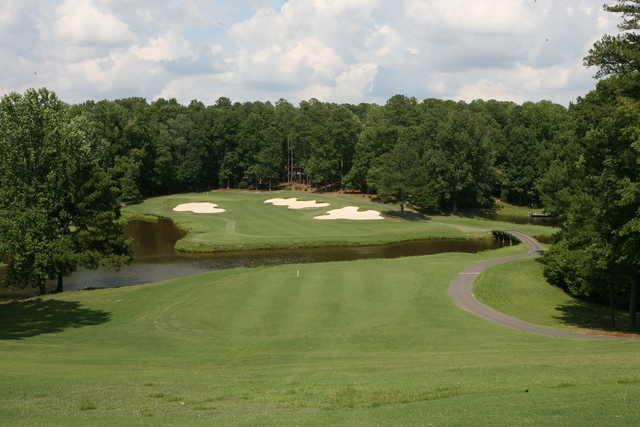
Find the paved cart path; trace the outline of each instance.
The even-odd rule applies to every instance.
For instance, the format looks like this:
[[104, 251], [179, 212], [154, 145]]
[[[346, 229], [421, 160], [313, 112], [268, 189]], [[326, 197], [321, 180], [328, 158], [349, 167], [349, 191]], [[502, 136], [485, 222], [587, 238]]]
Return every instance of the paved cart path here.
[[509, 231], [507, 233], [527, 246], [528, 250], [526, 254], [505, 257], [476, 263], [457, 275], [449, 285], [449, 294], [455, 304], [466, 311], [484, 319], [495, 322], [510, 328], [555, 338], [564, 338], [590, 340], [640, 339], [640, 336], [628, 335], [608, 335], [604, 333], [582, 333], [542, 326], [537, 325], [523, 321], [497, 311], [488, 306], [481, 303], [476, 299], [473, 293], [473, 286], [476, 279], [483, 271], [491, 267], [517, 260], [537, 256], [543, 252], [541, 245], [531, 237], [519, 232]]

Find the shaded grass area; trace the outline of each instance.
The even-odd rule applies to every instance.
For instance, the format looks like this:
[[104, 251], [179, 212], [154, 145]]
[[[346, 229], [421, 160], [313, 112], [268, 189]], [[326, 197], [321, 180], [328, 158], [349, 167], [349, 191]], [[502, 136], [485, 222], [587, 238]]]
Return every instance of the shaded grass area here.
[[0, 339], [20, 339], [48, 333], [60, 332], [68, 328], [97, 325], [108, 321], [110, 317], [109, 313], [84, 307], [78, 301], [64, 301], [52, 299], [41, 299], [35, 298], [22, 301], [14, 301], [0, 305]]
[[[579, 328], [611, 330], [610, 314], [608, 307], [583, 301], [572, 297], [562, 290], [546, 282], [543, 275], [543, 266], [537, 261], [533, 259], [526, 259], [507, 264], [494, 267], [482, 273], [474, 287], [474, 295], [482, 302], [500, 311], [520, 319], [537, 324], [555, 327], [575, 329]], [[617, 325], [623, 328], [628, 322], [628, 314], [619, 310], [617, 314]]]
[[[559, 340], [522, 333], [481, 320], [453, 306], [447, 294], [448, 284], [455, 274], [477, 261], [523, 252], [521, 245], [477, 254], [445, 254], [409, 258], [295, 265], [227, 270], [143, 286], [56, 295], [32, 301], [75, 311], [106, 314], [86, 324], [75, 315], [58, 327], [16, 340], [4, 332], [0, 347], [0, 424], [5, 425], [319, 425], [338, 424], [361, 425], [635, 425], [640, 414], [640, 407], [632, 397], [640, 392], [638, 343]], [[7, 328], [15, 314], [2, 304], [2, 328]]]
[[[285, 191], [263, 192], [233, 190], [229, 191], [215, 191], [197, 194], [184, 194], [147, 199], [143, 203], [126, 207], [123, 213], [127, 219], [147, 219], [154, 216], [170, 218], [182, 229], [188, 232], [187, 236], [179, 241], [176, 246], [178, 250], [188, 252], [208, 252], [220, 250], [337, 245], [376, 244], [431, 238], [471, 238], [486, 237], [489, 231], [497, 229], [514, 229], [533, 235], [552, 235], [554, 228], [534, 225], [518, 225], [476, 217], [440, 216], [424, 217], [417, 215], [398, 216], [399, 209], [396, 205], [372, 202], [366, 197], [354, 195], [340, 195]], [[332, 209], [336, 209], [352, 205], [358, 206], [363, 209], [374, 209], [385, 213], [389, 217], [383, 221], [319, 221], [312, 218]], [[332, 204], [327, 208], [296, 210], [264, 204], [265, 200], [276, 197], [297, 197], [304, 200], [315, 200]], [[172, 212], [173, 208], [180, 203], [199, 202], [215, 202], [227, 211], [219, 214], [201, 214]]]
[[499, 200], [496, 203], [496, 210], [495, 214], [509, 216], [527, 218], [533, 213], [541, 213], [545, 210], [541, 208], [533, 208], [525, 206], [519, 206], [515, 205]]

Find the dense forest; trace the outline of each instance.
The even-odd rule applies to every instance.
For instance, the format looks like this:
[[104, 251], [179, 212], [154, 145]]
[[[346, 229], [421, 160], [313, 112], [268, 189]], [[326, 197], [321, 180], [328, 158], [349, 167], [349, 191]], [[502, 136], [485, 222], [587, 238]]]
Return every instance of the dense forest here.
[[[160, 99], [151, 103], [139, 98], [84, 103], [68, 107], [71, 115], [83, 116], [90, 125], [93, 137], [99, 141], [103, 165], [109, 169], [121, 190], [121, 202], [132, 202], [150, 196], [216, 188], [248, 188], [271, 189], [284, 182], [304, 183], [320, 190], [352, 189], [400, 199], [422, 209], [453, 211], [458, 209], [490, 207], [494, 196], [522, 205], [540, 205], [540, 197], [536, 185], [552, 159], [568, 121], [568, 112], [564, 107], [547, 102], [517, 104], [493, 101], [457, 102], [429, 99], [421, 101], [396, 94], [384, 105], [364, 104], [356, 105], [327, 103], [312, 99], [295, 106], [286, 101], [234, 103], [223, 97], [209, 107], [195, 100], [185, 107], [174, 100]], [[391, 175], [401, 169], [404, 177], [400, 182]]]
[[563, 288], [574, 295], [609, 303], [611, 310], [611, 324], [616, 325], [616, 308], [627, 304], [629, 312], [629, 329], [637, 329], [637, 309], [640, 286], [640, 66], [639, 59], [640, 0], [622, 0], [605, 7], [609, 12], [622, 14], [621, 33], [615, 36], [605, 36], [596, 43], [585, 58], [585, 65], [597, 67], [597, 76], [601, 78], [595, 90], [580, 99], [570, 110], [570, 126], [560, 138], [564, 143], [559, 144], [560, 150], [538, 185], [546, 209], [562, 217], [562, 226], [555, 243], [543, 258], [546, 276], [550, 282]]

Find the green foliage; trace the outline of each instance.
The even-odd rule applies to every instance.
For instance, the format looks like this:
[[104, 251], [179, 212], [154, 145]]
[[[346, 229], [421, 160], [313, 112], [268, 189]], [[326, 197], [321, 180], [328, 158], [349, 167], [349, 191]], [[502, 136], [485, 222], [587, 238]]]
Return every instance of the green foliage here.
[[571, 109], [571, 126], [563, 136], [565, 144], [539, 185], [544, 200], [550, 211], [560, 214], [565, 219], [559, 238], [560, 242], [545, 257], [545, 273], [551, 281], [577, 294], [600, 299], [608, 298], [613, 313], [621, 298], [628, 299], [630, 328], [636, 328], [637, 295], [640, 284], [640, 231], [637, 226], [640, 216], [640, 98], [639, 38], [640, 0], [619, 0], [616, 4], [605, 6], [606, 11], [623, 14], [619, 28], [625, 32], [615, 36], [607, 35], [595, 44], [585, 59], [585, 64], [598, 67], [597, 76], [610, 78], [599, 82], [596, 89], [580, 99]]
[[475, 101], [470, 104], [429, 99], [422, 101], [396, 94], [382, 106], [366, 104], [357, 105], [325, 103], [312, 98], [295, 106], [286, 101], [233, 103], [228, 98], [221, 98], [213, 105], [207, 106], [195, 100], [185, 107], [174, 100], [159, 99], [149, 104], [144, 99], [134, 98], [86, 103], [70, 107], [70, 115], [86, 117], [94, 126], [86, 130], [90, 139], [100, 142], [97, 154], [101, 165], [111, 176], [116, 186], [120, 203], [133, 203], [150, 196], [207, 190], [220, 187], [272, 189], [282, 182], [307, 184], [321, 190], [354, 189], [364, 192], [375, 192], [381, 187], [380, 168], [398, 153], [398, 143], [420, 155], [420, 162], [414, 162], [411, 203], [423, 209], [446, 210], [487, 207], [492, 196], [501, 196], [508, 202], [530, 205], [539, 204], [537, 182], [556, 152], [557, 134], [565, 127], [566, 111], [563, 107], [546, 102], [521, 105], [491, 101]]
[[504, 136], [498, 141], [503, 145], [498, 151], [499, 157], [498, 161], [500, 173], [501, 198], [512, 203], [528, 206], [537, 206], [541, 203], [536, 185], [547, 170], [556, 153], [561, 145], [561, 136], [568, 124], [569, 119], [565, 108], [546, 101], [538, 103], [527, 103], [512, 109], [509, 125], [504, 128]]
[[384, 198], [392, 198], [400, 205], [401, 211], [404, 211], [405, 204], [409, 200], [415, 204], [415, 189], [422, 183], [417, 180], [416, 173], [420, 173], [420, 158], [414, 143], [405, 140], [396, 144], [392, 150], [384, 154], [378, 158], [375, 165], [370, 169], [369, 174], [368, 181], [376, 191], [376, 193]]
[[15, 286], [34, 287], [44, 291], [47, 279], [58, 279], [60, 289], [62, 277], [80, 266], [94, 268], [101, 264], [116, 265], [128, 260], [128, 249], [118, 222], [120, 214], [116, 191], [110, 176], [99, 164], [99, 157], [104, 149], [89, 136], [93, 125], [85, 115], [74, 115], [52, 92], [28, 90], [24, 95], [13, 93], [2, 98], [0, 106], [0, 258], [8, 261], [8, 283]]
[[[623, 76], [600, 82], [596, 90], [579, 100], [571, 112], [574, 118], [573, 137], [565, 147], [540, 184], [544, 200], [550, 211], [560, 214], [564, 219], [563, 229], [558, 237], [560, 241], [545, 257], [545, 273], [552, 283], [559, 285], [578, 295], [609, 301], [612, 306], [618, 305], [621, 299], [628, 298], [633, 287], [637, 285], [640, 260], [637, 253], [640, 234], [635, 226], [640, 215], [640, 153], [637, 148], [640, 125], [640, 100], [634, 97], [638, 86], [637, 77]], [[632, 300], [630, 309], [635, 310]]]
[[455, 211], [466, 208], [491, 207], [493, 203], [492, 192], [495, 180], [494, 160], [491, 145], [493, 130], [479, 114], [464, 110], [448, 111], [436, 121], [426, 121], [417, 125], [398, 129], [396, 133], [398, 142], [387, 152], [378, 157], [368, 175], [368, 183], [383, 197], [392, 197], [402, 205], [407, 202], [420, 209], [427, 210]]
[[605, 5], [605, 11], [621, 14], [622, 20], [618, 27], [623, 33], [616, 35], [606, 35], [596, 42], [584, 60], [584, 65], [598, 67], [596, 76], [600, 78], [613, 75], [621, 75], [640, 71], [640, 36], [637, 32], [640, 28], [640, 0], [619, 0], [611, 5]]

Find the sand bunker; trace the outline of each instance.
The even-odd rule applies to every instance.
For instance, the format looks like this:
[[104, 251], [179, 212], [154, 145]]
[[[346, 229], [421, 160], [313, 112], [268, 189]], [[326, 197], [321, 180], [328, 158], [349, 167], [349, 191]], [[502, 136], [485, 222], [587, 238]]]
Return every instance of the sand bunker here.
[[372, 210], [360, 211], [358, 207], [352, 206], [349, 206], [339, 209], [330, 210], [324, 215], [314, 217], [314, 219], [321, 220], [335, 220], [339, 219], [356, 220], [380, 220], [384, 219], [384, 218], [379, 211]]
[[197, 202], [195, 203], [189, 203], [181, 204], [173, 208], [173, 211], [180, 212], [206, 213], [220, 213], [225, 212], [225, 209], [219, 208], [217, 204], [206, 202]]
[[317, 208], [326, 207], [331, 205], [328, 203], [319, 203], [314, 200], [308, 201], [301, 201], [296, 198], [275, 198], [264, 201], [264, 203], [269, 203], [275, 206], [288, 206], [289, 209], [296, 209]]

